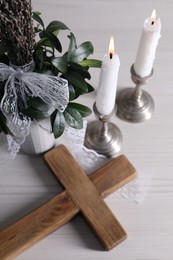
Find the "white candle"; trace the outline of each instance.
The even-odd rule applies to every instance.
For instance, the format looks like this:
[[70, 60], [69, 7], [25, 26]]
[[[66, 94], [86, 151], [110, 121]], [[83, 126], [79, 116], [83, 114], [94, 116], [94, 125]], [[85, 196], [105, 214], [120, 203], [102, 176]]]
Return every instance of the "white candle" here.
[[96, 107], [99, 113], [103, 115], [107, 115], [111, 113], [113, 110], [115, 106], [115, 102], [117, 85], [118, 74], [120, 63], [118, 55], [114, 53], [114, 42], [113, 37], [111, 37], [108, 54], [105, 55], [102, 62], [102, 66], [100, 74], [98, 87], [96, 99]]
[[148, 76], [151, 72], [153, 65], [154, 60], [155, 58], [155, 54], [159, 39], [161, 35], [160, 36], [161, 27], [161, 23], [159, 18], [156, 18], [156, 12], [157, 11], [153, 10], [151, 17], [147, 18], [144, 22], [142, 33], [139, 46], [138, 49], [136, 59], [134, 65], [134, 69], [137, 75], [141, 76], [142, 77]]

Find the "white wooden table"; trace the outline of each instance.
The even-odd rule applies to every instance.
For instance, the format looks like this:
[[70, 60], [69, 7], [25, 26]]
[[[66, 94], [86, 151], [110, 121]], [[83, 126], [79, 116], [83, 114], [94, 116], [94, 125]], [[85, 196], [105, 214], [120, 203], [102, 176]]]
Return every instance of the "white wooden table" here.
[[[148, 193], [144, 202], [140, 205], [122, 198], [119, 194], [115, 193], [106, 199], [107, 203], [118, 218], [128, 233], [128, 238], [114, 249], [109, 252], [104, 252], [90, 229], [84, 221], [82, 217], [78, 216], [73, 220], [19, 256], [17, 260], [53, 260], [82, 259], [99, 260], [103, 259], [122, 260], [173, 260], [173, 137], [173, 117], [172, 113], [173, 107], [173, 35], [172, 24], [173, 2], [168, 0], [143, 1], [131, 0], [127, 1], [113, 0], [86, 0], [73, 0], [69, 1], [63, 0], [33, 0], [33, 8], [42, 12], [45, 23], [55, 20], [60, 20], [70, 27], [77, 39], [78, 44], [88, 40], [92, 42], [95, 48], [94, 58], [101, 59], [107, 50], [110, 36], [114, 34], [116, 49], [120, 58], [121, 64], [119, 76], [119, 88], [133, 86], [130, 77], [130, 67], [134, 61], [144, 18], [148, 17], [154, 7], [162, 22], [162, 35], [157, 52], [153, 76], [145, 88], [153, 97], [155, 101], [155, 111], [151, 120], [140, 124], [130, 124], [115, 118], [114, 120], [123, 133], [123, 153], [127, 156], [139, 172], [152, 174], [152, 178]], [[32, 157], [21, 153], [12, 161], [0, 165], [0, 228], [3, 228], [39, 205], [57, 193], [60, 189], [55, 179], [41, 157]], [[95, 97], [95, 93], [81, 97], [82, 103], [92, 107]], [[99, 72], [96, 68], [91, 71], [93, 85], [97, 88]], [[63, 32], [64, 43], [67, 41]]]

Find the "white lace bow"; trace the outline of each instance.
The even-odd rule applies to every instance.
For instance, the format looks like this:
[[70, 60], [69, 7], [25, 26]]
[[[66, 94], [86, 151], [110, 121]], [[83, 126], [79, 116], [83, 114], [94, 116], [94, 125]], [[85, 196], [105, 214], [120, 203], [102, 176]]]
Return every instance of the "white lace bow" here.
[[[0, 81], [6, 81], [4, 89], [4, 95], [1, 101], [0, 109], [6, 119], [6, 123], [11, 133], [11, 137], [16, 144], [20, 146], [24, 142], [25, 138], [29, 133], [29, 129], [31, 121], [31, 119], [22, 113], [22, 109], [27, 108], [27, 100], [31, 97], [38, 97], [48, 104], [52, 104], [58, 110], [63, 112], [67, 105], [69, 101], [69, 95], [68, 84], [67, 80], [65, 80], [59, 77], [36, 73], [31, 71], [33, 68], [33, 61], [25, 66], [7, 66], [6, 64], [0, 63]], [[8, 145], [9, 151], [11, 146], [9, 143], [9, 136], [7, 139]]]

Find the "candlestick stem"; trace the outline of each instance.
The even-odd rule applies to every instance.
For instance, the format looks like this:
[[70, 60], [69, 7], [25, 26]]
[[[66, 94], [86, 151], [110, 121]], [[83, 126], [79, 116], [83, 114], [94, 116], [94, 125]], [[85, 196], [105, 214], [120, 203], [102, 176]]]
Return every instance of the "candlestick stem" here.
[[99, 119], [96, 121], [94, 121], [88, 124], [86, 132], [85, 141], [85, 146], [90, 149], [92, 149], [99, 153], [104, 155], [107, 157], [114, 157], [120, 152], [122, 144], [122, 136], [121, 132], [117, 126], [110, 122], [109, 122], [111, 118], [115, 116], [115, 110], [114, 110], [108, 115], [103, 115], [99, 113], [96, 107], [96, 105], [94, 102], [93, 109], [95, 116]]
[[100, 128], [98, 130], [99, 134], [98, 132], [98, 137], [99, 135], [100, 139], [104, 138], [105, 134], [106, 136], [108, 131], [108, 126], [107, 122], [104, 122], [104, 121], [100, 124]]
[[136, 101], [140, 99], [142, 95], [142, 90], [141, 86], [143, 85], [140, 84], [136, 84], [136, 88], [135, 86], [134, 91], [132, 94], [132, 98]]
[[142, 122], [151, 118], [152, 115], [154, 110], [154, 102], [151, 96], [145, 91], [141, 89], [143, 85], [148, 83], [149, 78], [153, 75], [153, 69], [150, 74], [151, 75], [149, 75], [145, 77], [141, 77], [135, 73], [134, 67], [132, 64], [131, 71], [131, 75], [132, 81], [136, 84], [135, 88], [128, 88], [124, 89], [118, 93], [117, 98], [117, 116], [123, 120], [130, 122]]

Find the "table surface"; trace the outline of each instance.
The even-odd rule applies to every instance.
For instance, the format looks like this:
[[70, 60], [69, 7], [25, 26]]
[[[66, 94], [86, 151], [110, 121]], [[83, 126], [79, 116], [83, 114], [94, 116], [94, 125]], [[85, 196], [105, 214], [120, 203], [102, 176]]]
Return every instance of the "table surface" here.
[[[173, 259], [173, 178], [173, 117], [171, 113], [173, 106], [173, 77], [172, 71], [173, 55], [172, 48], [173, 44], [172, 23], [173, 2], [169, 0], [142, 1], [132, 0], [127, 1], [113, 0], [73, 0], [69, 1], [63, 0], [33, 0], [33, 9], [42, 12], [45, 23], [55, 20], [60, 20], [70, 27], [77, 39], [78, 44], [90, 40], [95, 48], [93, 58], [101, 59], [107, 50], [110, 36], [114, 35], [116, 49], [119, 55], [121, 63], [118, 82], [118, 89], [133, 85], [130, 76], [130, 67], [134, 62], [144, 19], [149, 15], [154, 7], [162, 22], [162, 36], [160, 40], [154, 65], [154, 74], [145, 88], [152, 96], [155, 102], [155, 109], [153, 117], [147, 122], [136, 124], [130, 124], [115, 117], [114, 121], [121, 129], [123, 136], [123, 146], [122, 153], [126, 155], [138, 171], [152, 176], [151, 183], [146, 198], [141, 205], [129, 201], [116, 193], [107, 198], [106, 202], [125, 228], [128, 234], [128, 238], [114, 249], [108, 252], [104, 252], [101, 246], [81, 216], [79, 216], [17, 257], [18, 260], [49, 260], [86, 259], [150, 260], [163, 260]], [[0, 228], [5, 227], [56, 194], [59, 188], [57, 182], [44, 162], [42, 157], [30, 156], [19, 153], [15, 159], [0, 165]], [[95, 97], [95, 93], [81, 97], [82, 103], [92, 107]], [[97, 89], [99, 70], [91, 69], [92, 85]], [[67, 41], [66, 34], [62, 33], [62, 39], [65, 47]], [[93, 120], [93, 115], [87, 120]], [[61, 143], [62, 139], [57, 142]]]

